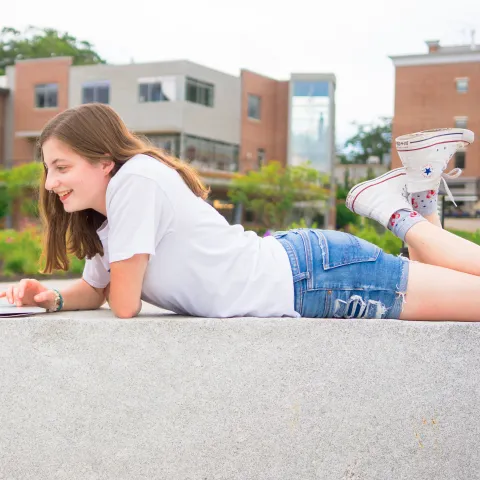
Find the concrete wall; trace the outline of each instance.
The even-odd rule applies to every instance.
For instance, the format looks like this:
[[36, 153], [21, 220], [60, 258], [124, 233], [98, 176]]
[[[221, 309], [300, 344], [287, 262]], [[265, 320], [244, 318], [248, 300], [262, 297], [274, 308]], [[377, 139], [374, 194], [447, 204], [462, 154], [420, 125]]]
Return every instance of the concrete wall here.
[[110, 311], [59, 313], [24, 319], [2, 319], [0, 325], [0, 477], [7, 479], [124, 480], [157, 479], [180, 480], [281, 480], [474, 480], [480, 471], [478, 399], [480, 395], [480, 324], [440, 322], [406, 322], [389, 320], [227, 319], [182, 318], [151, 308], [134, 320], [115, 320]]
[[[93, 81], [110, 81], [110, 104], [122, 117], [130, 129], [143, 133], [166, 132], [181, 132], [229, 143], [239, 144], [240, 104], [239, 100], [240, 82], [238, 78], [188, 61], [174, 61], [143, 64], [76, 66], [71, 67], [69, 105], [74, 106], [82, 104], [82, 83]], [[140, 103], [138, 99], [138, 78], [157, 76], [175, 77], [177, 100], [173, 102], [154, 102]], [[213, 108], [185, 101], [185, 80], [187, 76], [203, 81], [214, 84], [215, 88]]]

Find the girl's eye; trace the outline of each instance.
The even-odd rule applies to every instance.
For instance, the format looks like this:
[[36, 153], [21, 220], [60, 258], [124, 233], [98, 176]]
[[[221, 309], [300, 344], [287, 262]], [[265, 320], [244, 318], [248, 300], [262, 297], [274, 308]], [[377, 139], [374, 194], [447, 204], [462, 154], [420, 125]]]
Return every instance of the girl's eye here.
[[58, 169], [56, 170], [59, 170], [61, 172], [63, 171], [68, 167], [60, 166], [56, 168]]

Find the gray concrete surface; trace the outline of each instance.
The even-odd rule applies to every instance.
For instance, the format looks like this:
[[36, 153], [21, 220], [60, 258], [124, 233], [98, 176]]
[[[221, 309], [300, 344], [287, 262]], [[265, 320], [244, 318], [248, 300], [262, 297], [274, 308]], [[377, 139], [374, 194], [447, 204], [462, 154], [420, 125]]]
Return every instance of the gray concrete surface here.
[[0, 479], [134, 480], [139, 479], [194, 480], [259, 479], [411, 480], [472, 480], [480, 477], [480, 417], [478, 413], [480, 394], [480, 324], [471, 323], [288, 319], [206, 319], [181, 317], [150, 307], [136, 320], [116, 320], [109, 311], [59, 313], [26, 318], [0, 320]]

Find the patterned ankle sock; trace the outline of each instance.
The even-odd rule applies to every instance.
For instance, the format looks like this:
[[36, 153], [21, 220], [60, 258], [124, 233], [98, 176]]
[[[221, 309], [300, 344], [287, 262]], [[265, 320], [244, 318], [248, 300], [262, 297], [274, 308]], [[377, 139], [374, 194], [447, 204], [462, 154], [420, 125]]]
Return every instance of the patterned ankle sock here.
[[429, 190], [427, 191], [417, 192], [410, 195], [410, 199], [412, 206], [414, 210], [422, 215], [429, 215], [435, 213], [437, 209], [438, 190]]
[[417, 212], [410, 209], [401, 209], [394, 213], [391, 217], [388, 225], [388, 229], [395, 235], [403, 241], [405, 240], [405, 237], [410, 228], [421, 221], [425, 221], [425, 218]]

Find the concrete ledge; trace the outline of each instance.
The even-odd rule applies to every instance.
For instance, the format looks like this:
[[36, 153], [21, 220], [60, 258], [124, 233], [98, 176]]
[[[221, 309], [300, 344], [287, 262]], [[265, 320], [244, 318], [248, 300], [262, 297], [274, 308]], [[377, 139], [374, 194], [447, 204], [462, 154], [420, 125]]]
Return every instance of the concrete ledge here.
[[0, 320], [0, 478], [25, 480], [164, 479], [172, 480], [283, 479], [468, 480], [478, 478], [480, 470], [480, 325], [472, 323], [439, 323], [374, 320], [211, 319], [181, 318], [152, 308], [136, 320], [116, 320], [109, 311], [61, 313], [31, 318]]

